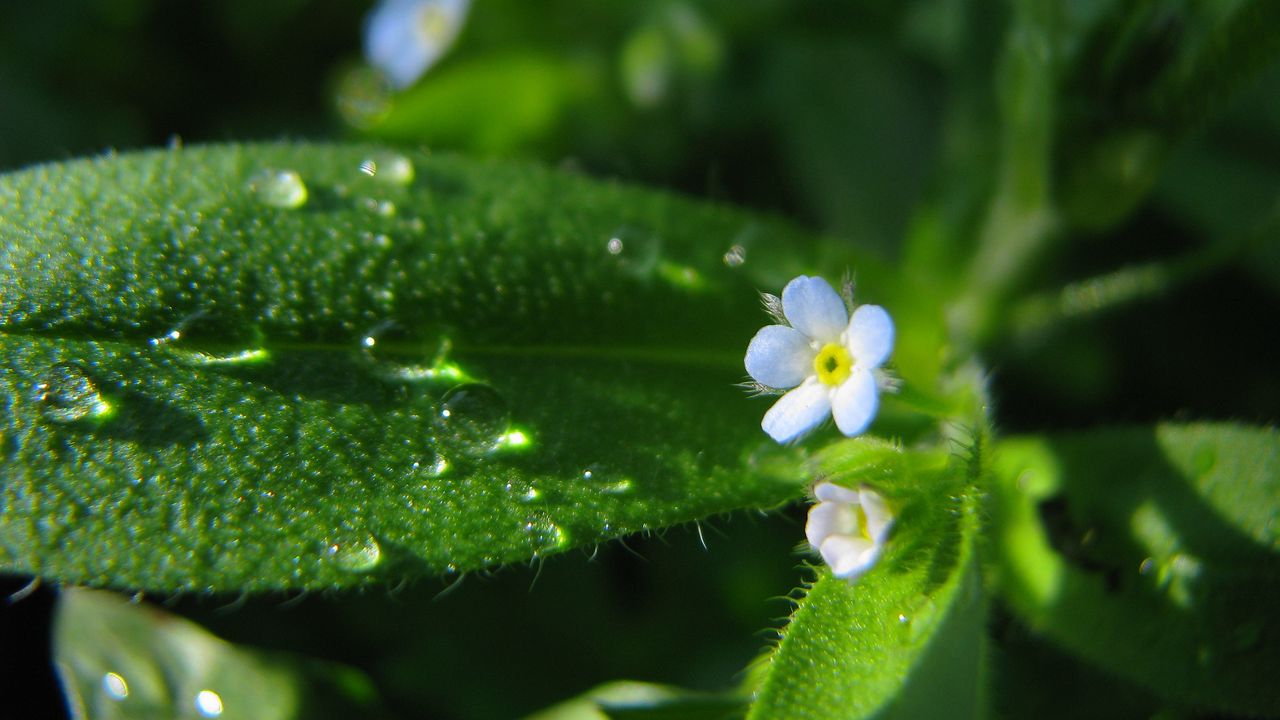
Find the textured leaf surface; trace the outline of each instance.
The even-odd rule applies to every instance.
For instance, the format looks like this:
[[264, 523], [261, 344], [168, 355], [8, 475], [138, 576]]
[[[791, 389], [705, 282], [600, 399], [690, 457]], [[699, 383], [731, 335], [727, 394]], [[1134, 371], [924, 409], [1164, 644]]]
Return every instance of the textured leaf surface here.
[[1275, 430], [1226, 425], [1163, 425], [1098, 431], [1045, 439], [1010, 439], [1001, 445], [995, 508], [1002, 586], [1015, 610], [1065, 648], [1164, 697], [1245, 714], [1273, 715], [1280, 711], [1280, 695], [1271, 670], [1280, 660], [1275, 603], [1280, 591], [1280, 439]]
[[[368, 146], [261, 145], [176, 149], [38, 167], [0, 179], [0, 452], [0, 568], [73, 582], [160, 589], [319, 588], [363, 583], [387, 574], [461, 571], [528, 558], [737, 508], [774, 506], [800, 494], [794, 457], [768, 444], [757, 423], [767, 404], [742, 397], [742, 353], [761, 320], [755, 288], [780, 288], [787, 277], [813, 264], [812, 243], [786, 227], [716, 207], [527, 166], [478, 163], [423, 154], [395, 157]], [[724, 254], [747, 231], [747, 262], [725, 263]]]
[[974, 555], [978, 528], [977, 501], [973, 489], [978, 462], [963, 463], [941, 453], [911, 454], [879, 442], [860, 440], [837, 444], [816, 458], [819, 476], [850, 488], [869, 483], [899, 508], [894, 533], [878, 565], [854, 584], [834, 577], [824, 566], [791, 618], [780, 645], [758, 668], [765, 676], [748, 718], [826, 718], [972, 716], [977, 712], [978, 654], [984, 621]]

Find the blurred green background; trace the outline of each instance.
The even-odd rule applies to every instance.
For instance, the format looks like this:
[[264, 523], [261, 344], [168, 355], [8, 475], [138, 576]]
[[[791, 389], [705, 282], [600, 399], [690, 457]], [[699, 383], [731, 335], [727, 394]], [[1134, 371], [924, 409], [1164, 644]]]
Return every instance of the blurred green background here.
[[[372, 139], [441, 151], [534, 160], [599, 177], [618, 178], [782, 215], [912, 270], [967, 256], [1000, 178], [1011, 104], [1049, 115], [1051, 187], [1063, 220], [1052, 244], [1014, 291], [997, 328], [980, 336], [999, 432], [1053, 430], [1174, 418], [1274, 423], [1280, 403], [1280, 320], [1280, 71], [1270, 35], [1196, 84], [1197, 56], [1245, 3], [1100, 0], [1048, 4], [1055, 65], [1040, 96], [1026, 93], [1003, 60], [1018, 41], [1017, 2], [951, 0], [834, 2], [765, 0], [570, 1], [476, 0], [454, 47], [414, 85], [396, 94], [380, 86], [361, 63], [361, 28], [370, 4], [329, 0], [190, 4], [140, 0], [0, 4], [0, 171], [91, 154], [164, 145], [258, 139]], [[633, 678], [714, 690], [731, 686], [790, 611], [783, 597], [800, 582], [801, 509], [715, 520], [699, 534], [688, 527], [482, 576], [375, 591], [295, 598], [151, 598], [232, 640], [346, 663], [369, 673], [392, 715], [402, 717], [510, 717], [538, 709], [610, 679]], [[1159, 712], [1160, 703], [1058, 652], [1000, 613], [995, 624], [998, 708], [1008, 717], [1093, 711], [1090, 695], [1119, 696], [1113, 717]], [[48, 668], [47, 617], [56, 592], [45, 588], [0, 610], [0, 698], [28, 696], [53, 712], [59, 695]], [[1121, 268], [1153, 269], [1133, 302], [1041, 323], [1059, 288]], [[1029, 690], [1018, 678], [1030, 668], [1057, 679]], [[940, 242], [907, 242], [934, 225]], [[10, 578], [0, 588], [16, 592], [26, 579]], [[919, 262], [920, 246], [939, 256]]]

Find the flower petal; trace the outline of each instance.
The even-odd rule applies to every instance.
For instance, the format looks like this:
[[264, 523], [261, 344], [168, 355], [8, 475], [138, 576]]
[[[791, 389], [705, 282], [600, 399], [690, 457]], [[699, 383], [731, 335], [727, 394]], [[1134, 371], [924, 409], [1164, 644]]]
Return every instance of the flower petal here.
[[862, 305], [855, 310], [848, 324], [847, 333], [847, 347], [858, 365], [868, 370], [880, 366], [889, 356], [893, 349], [895, 331], [894, 324], [888, 313], [882, 307], [874, 305]]
[[845, 503], [846, 504], [859, 504], [861, 501], [861, 496], [859, 492], [835, 484], [830, 482], [822, 482], [815, 489], [815, 496], [819, 501]]
[[878, 546], [884, 543], [892, 526], [894, 518], [883, 497], [870, 488], [864, 487], [859, 492], [860, 500], [866, 519], [867, 526], [866, 533]]
[[365, 54], [369, 64], [383, 71], [398, 90], [410, 86], [450, 49], [464, 25], [471, 0], [383, 0], [368, 14], [365, 30]]
[[799, 276], [790, 281], [783, 291], [782, 298], [784, 313], [792, 326], [813, 340], [823, 343], [836, 341], [848, 322], [848, 315], [843, 301], [827, 281], [820, 277]]
[[858, 366], [846, 381], [838, 387], [832, 400], [832, 410], [837, 427], [844, 435], [852, 437], [863, 433], [871, 423], [878, 409], [878, 392], [874, 375], [871, 371]]
[[853, 534], [857, 528], [858, 520], [852, 506], [833, 502], [821, 502], [810, 508], [806, 524], [806, 536], [810, 544], [817, 551], [828, 537], [838, 534]]
[[836, 577], [852, 579], [864, 574], [878, 559], [880, 552], [879, 547], [865, 538], [846, 535], [833, 535], [826, 540], [818, 550]]
[[761, 329], [750, 342], [745, 358], [746, 370], [756, 382], [771, 388], [790, 388], [800, 384], [807, 376], [814, 373], [813, 365], [815, 354], [806, 337], [800, 332], [792, 328], [779, 325], [770, 325]]
[[776, 402], [765, 415], [761, 423], [763, 430], [776, 441], [784, 444], [796, 439], [814, 429], [825, 420], [831, 409], [831, 404], [827, 387], [815, 381], [805, 383], [787, 393]]

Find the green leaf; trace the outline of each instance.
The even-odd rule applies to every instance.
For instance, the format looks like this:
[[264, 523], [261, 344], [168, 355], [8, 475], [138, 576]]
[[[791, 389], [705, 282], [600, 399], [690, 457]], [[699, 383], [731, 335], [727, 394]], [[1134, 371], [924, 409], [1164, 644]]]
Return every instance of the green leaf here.
[[662, 685], [630, 681], [615, 681], [591, 689], [581, 696], [529, 716], [526, 720], [734, 720], [744, 716], [747, 700], [739, 694], [720, 694], [695, 692]]
[[985, 614], [978, 581], [974, 550], [979, 526], [975, 485], [980, 468], [979, 447], [968, 463], [949, 458], [943, 453], [904, 452], [888, 444], [858, 439], [833, 445], [817, 459], [818, 476], [849, 488], [869, 482], [898, 508], [894, 534], [877, 566], [853, 584], [833, 576], [823, 567], [791, 618], [779, 647], [758, 667], [763, 678], [749, 718], [824, 718], [974, 716], [978, 711], [978, 655]]
[[1068, 106], [1067, 131], [1058, 153], [1062, 160], [1061, 184], [1062, 210], [1071, 222], [1087, 228], [1104, 229], [1122, 220], [1147, 194], [1159, 176], [1173, 146], [1227, 107], [1239, 91], [1273, 65], [1280, 53], [1280, 6], [1269, 0], [1210, 0], [1203, 2], [1174, 4], [1143, 2], [1116, 3], [1083, 48], [1073, 75], [1065, 80], [1072, 101]]
[[70, 587], [62, 590], [55, 622], [54, 655], [73, 717], [134, 719], [180, 717], [254, 718], [264, 720], [327, 717], [383, 717], [376, 694], [366, 677], [353, 669], [253, 651], [227, 643], [184, 619], [109, 592]]
[[573, 62], [552, 55], [526, 51], [483, 57], [441, 69], [394, 101], [388, 113], [367, 129], [370, 136], [402, 142], [423, 142], [491, 154], [509, 153], [527, 146], [549, 144], [570, 109], [587, 105], [586, 100], [601, 93], [603, 69], [589, 62]]
[[[247, 145], [177, 149], [42, 166], [0, 178], [0, 352], [0, 502], [0, 568], [73, 582], [164, 589], [333, 588], [423, 572], [448, 573], [526, 559], [738, 508], [770, 508], [801, 494], [797, 453], [773, 445], [758, 427], [766, 401], [748, 399], [739, 387], [746, 342], [767, 320], [758, 308], [757, 287], [776, 291], [789, 276], [814, 265], [812, 240], [778, 223], [727, 209], [533, 167], [415, 154], [397, 157], [363, 146]], [[745, 227], [758, 239], [744, 263], [725, 263], [722, 256]], [[373, 177], [360, 169], [366, 159], [379, 163]]]
[[1245, 714], [1273, 715], [1280, 711], [1280, 694], [1271, 671], [1280, 660], [1274, 599], [1280, 596], [1280, 437], [1275, 430], [1208, 424], [1116, 429], [1043, 439], [1009, 439], [999, 446], [998, 483], [993, 506], [1002, 589], [1014, 609], [1032, 625], [1069, 650], [1168, 699]]

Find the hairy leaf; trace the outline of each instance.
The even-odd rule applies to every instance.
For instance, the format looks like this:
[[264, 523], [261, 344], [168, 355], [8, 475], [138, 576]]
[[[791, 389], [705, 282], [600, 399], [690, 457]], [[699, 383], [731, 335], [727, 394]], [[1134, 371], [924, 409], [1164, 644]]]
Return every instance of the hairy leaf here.
[[[758, 426], [766, 402], [748, 400], [738, 387], [746, 343], [764, 320], [755, 294], [814, 264], [811, 241], [784, 226], [718, 207], [532, 167], [416, 154], [396, 155], [366, 146], [240, 145], [149, 152], [36, 167], [0, 179], [0, 530], [0, 568], [73, 582], [155, 589], [324, 588], [422, 572], [447, 573], [525, 559], [738, 508], [771, 507], [801, 494], [795, 454], [771, 445]], [[744, 262], [725, 263], [724, 254], [747, 229], [753, 239]]]
[[973, 716], [978, 710], [978, 670], [984, 610], [977, 581], [975, 551], [978, 523], [975, 483], [980, 465], [977, 448], [970, 462], [959, 462], [939, 453], [916, 454], [873, 441], [861, 440], [837, 444], [816, 459], [819, 476], [848, 488], [870, 483], [898, 508], [894, 533], [877, 565], [854, 584], [835, 577], [824, 566], [800, 602], [777, 649], [756, 668], [764, 676], [749, 718], [811, 718], [828, 720], [877, 717]]

